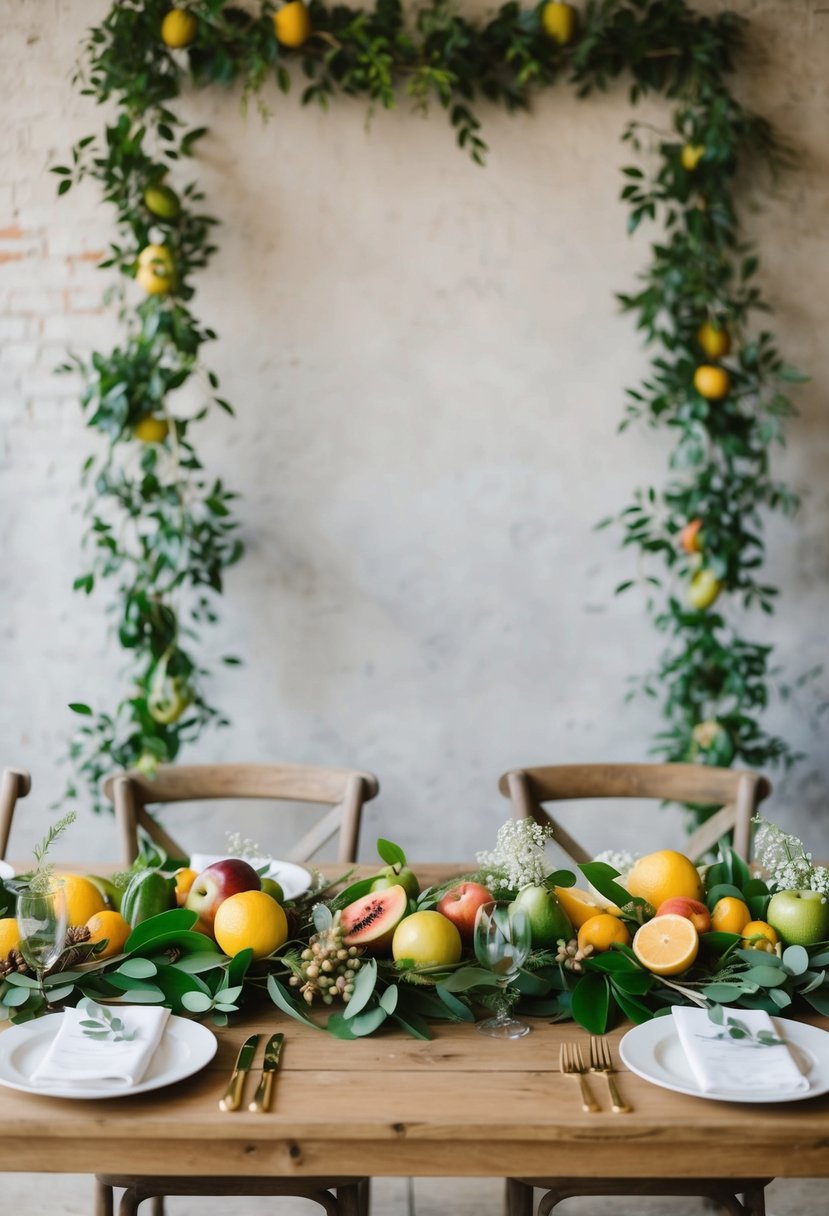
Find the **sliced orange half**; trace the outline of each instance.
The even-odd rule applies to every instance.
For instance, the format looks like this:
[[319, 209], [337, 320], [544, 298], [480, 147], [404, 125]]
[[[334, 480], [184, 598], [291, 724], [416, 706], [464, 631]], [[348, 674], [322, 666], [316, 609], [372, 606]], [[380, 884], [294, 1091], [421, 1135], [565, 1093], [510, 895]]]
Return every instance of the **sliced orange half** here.
[[689, 919], [675, 914], [666, 914], [656, 917], [642, 925], [635, 934], [632, 946], [634, 952], [643, 966], [656, 975], [674, 976], [684, 971], [696, 960], [699, 947], [699, 938], [696, 928]]
[[603, 913], [618, 914], [618, 909], [599, 902], [591, 892], [573, 887], [555, 887], [554, 890], [560, 904], [574, 928], [578, 929], [590, 918]]

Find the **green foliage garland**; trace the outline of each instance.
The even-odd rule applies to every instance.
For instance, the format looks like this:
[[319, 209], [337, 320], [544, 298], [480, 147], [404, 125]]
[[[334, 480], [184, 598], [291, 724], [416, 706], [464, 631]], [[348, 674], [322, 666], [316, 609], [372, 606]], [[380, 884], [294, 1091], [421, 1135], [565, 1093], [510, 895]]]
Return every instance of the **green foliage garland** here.
[[[202, 196], [186, 165], [205, 129], [187, 129], [173, 107], [188, 84], [242, 84], [245, 101], [273, 78], [282, 94], [302, 75], [302, 102], [327, 105], [338, 94], [365, 97], [372, 106], [393, 107], [402, 92], [418, 110], [433, 102], [445, 110], [459, 145], [479, 164], [486, 153], [476, 108], [482, 101], [524, 111], [537, 91], [565, 77], [583, 97], [628, 76], [632, 101], [657, 92], [672, 102], [671, 126], [658, 138], [634, 123], [623, 136], [645, 163], [623, 169], [631, 234], [645, 219], [662, 225], [639, 290], [619, 297], [656, 353], [644, 384], [629, 391], [625, 421], [670, 428], [675, 441], [667, 484], [640, 490], [621, 515], [623, 543], [654, 564], [616, 590], [644, 583], [654, 624], [668, 639], [656, 671], [640, 682], [645, 693], [661, 699], [665, 725], [654, 748], [668, 759], [758, 766], [794, 758], [786, 742], [767, 734], [759, 722], [769, 697], [771, 647], [742, 639], [731, 614], [712, 609], [715, 601], [772, 612], [776, 591], [761, 580], [763, 511], [794, 512], [797, 498], [771, 476], [768, 459], [793, 411], [784, 384], [802, 378], [783, 362], [770, 332], [754, 323], [767, 310], [756, 282], [758, 259], [741, 238], [734, 199], [736, 171], [751, 155], [773, 162], [777, 155], [767, 123], [743, 109], [726, 84], [742, 45], [743, 21], [731, 13], [702, 17], [681, 0], [589, 0], [573, 38], [563, 45], [548, 33], [549, 17], [571, 6], [503, 4], [484, 24], [471, 23], [444, 0], [433, 0], [408, 13], [397, 0], [378, 0], [371, 11], [310, 3], [311, 36], [291, 50], [276, 38], [274, 5], [265, 1], [256, 13], [219, 0], [184, 2], [178, 15], [187, 49], [170, 49], [160, 35], [169, 0], [121, 0], [89, 35], [77, 79], [85, 94], [118, 107], [102, 138], [88, 137], [74, 147], [70, 164], [54, 168], [62, 194], [87, 175], [97, 180], [117, 213], [119, 235], [103, 265], [120, 272], [123, 344], [66, 365], [86, 380], [82, 400], [89, 424], [107, 440], [106, 454], [88, 462], [91, 563], [75, 585], [88, 594], [102, 577], [117, 583], [118, 637], [132, 657], [131, 690], [112, 715], [74, 706], [86, 719], [71, 748], [78, 769], [96, 793], [101, 774], [113, 765], [153, 767], [222, 718], [201, 692], [204, 673], [182, 641], [211, 620], [224, 571], [243, 552], [231, 513], [232, 493], [203, 473], [191, 432], [215, 405], [230, 411], [214, 375], [202, 364], [201, 347], [216, 336], [190, 312], [193, 276], [212, 256], [214, 219], [201, 211]], [[174, 392], [195, 379], [203, 383], [206, 404], [191, 418], [175, 412]], [[720, 347], [713, 355], [699, 328], [707, 322]], [[134, 277], [148, 294], [136, 307]]]

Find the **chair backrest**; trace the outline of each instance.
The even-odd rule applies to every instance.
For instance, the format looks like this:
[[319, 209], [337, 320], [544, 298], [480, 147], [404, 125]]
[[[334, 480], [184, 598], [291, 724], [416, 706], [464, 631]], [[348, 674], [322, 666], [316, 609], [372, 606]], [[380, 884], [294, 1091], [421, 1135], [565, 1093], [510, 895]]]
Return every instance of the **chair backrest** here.
[[15, 808], [16, 801], [29, 793], [31, 786], [31, 779], [29, 774], [26, 770], [18, 769], [4, 769], [0, 778], [0, 860], [5, 858], [12, 820]]
[[333, 808], [307, 832], [288, 854], [285, 860], [307, 861], [330, 839], [339, 832], [337, 861], [356, 862], [362, 804], [375, 797], [379, 790], [378, 779], [368, 772], [299, 765], [221, 764], [188, 766], [160, 765], [152, 778], [134, 770], [109, 776], [103, 784], [104, 792], [114, 803], [122, 844], [123, 861], [129, 865], [139, 852], [138, 829], [142, 828], [150, 838], [171, 856], [188, 856], [190, 851], [181, 847], [146, 809], [148, 805], [231, 798], [272, 800], [327, 805]]
[[514, 817], [531, 817], [541, 824], [552, 824], [556, 843], [577, 863], [591, 860], [591, 856], [542, 805], [549, 802], [595, 798], [650, 798], [679, 803], [720, 807], [686, 839], [682, 850], [695, 860], [709, 852], [730, 831], [734, 850], [747, 861], [749, 852], [752, 818], [759, 804], [772, 790], [765, 777], [753, 772], [689, 764], [574, 764], [510, 770], [499, 779], [500, 792], [512, 800]]

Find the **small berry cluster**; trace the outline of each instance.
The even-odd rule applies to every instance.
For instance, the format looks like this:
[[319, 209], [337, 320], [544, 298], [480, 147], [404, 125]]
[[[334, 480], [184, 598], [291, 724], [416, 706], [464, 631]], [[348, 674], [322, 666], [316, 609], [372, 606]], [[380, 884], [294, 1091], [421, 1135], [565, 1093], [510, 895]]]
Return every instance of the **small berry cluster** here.
[[566, 969], [579, 973], [583, 970], [582, 962], [593, 954], [594, 950], [593, 946], [589, 944], [579, 949], [578, 940], [574, 938], [567, 942], [562, 939], [557, 942], [558, 949], [554, 960]]
[[347, 1004], [353, 993], [356, 974], [361, 965], [361, 949], [356, 946], [345, 946], [343, 939], [343, 931], [338, 912], [328, 928], [312, 936], [307, 947], [300, 954], [297, 970], [289, 979], [290, 986], [299, 987], [304, 1000], [310, 1005], [319, 994], [325, 1004], [330, 1005], [338, 998]]

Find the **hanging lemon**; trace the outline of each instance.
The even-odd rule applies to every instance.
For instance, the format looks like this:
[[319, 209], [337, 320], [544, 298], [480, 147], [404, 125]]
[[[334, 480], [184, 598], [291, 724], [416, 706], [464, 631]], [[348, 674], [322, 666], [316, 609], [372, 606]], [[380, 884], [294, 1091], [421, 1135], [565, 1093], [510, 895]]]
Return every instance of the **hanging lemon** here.
[[704, 145], [688, 143], [682, 146], [680, 157], [682, 166], [686, 171], [691, 172], [695, 170], [702, 159], [706, 150]]
[[133, 436], [141, 442], [149, 444], [156, 444], [163, 443], [169, 432], [169, 422], [165, 419], [150, 415], [146, 415], [136, 423], [133, 429]]
[[172, 9], [163, 18], [161, 26], [161, 38], [165, 45], [172, 49], [180, 49], [189, 45], [195, 38], [198, 28], [197, 18], [191, 13], [180, 9]]
[[710, 607], [718, 597], [722, 589], [722, 584], [710, 569], [703, 567], [694, 574], [688, 587], [687, 598], [691, 607], [698, 611], [703, 611]]
[[174, 262], [171, 254], [165, 245], [150, 244], [139, 253], [136, 281], [150, 295], [165, 294], [171, 291], [174, 285]]
[[698, 330], [697, 339], [700, 346], [708, 358], [715, 360], [726, 357], [731, 351], [731, 339], [727, 328], [723, 325], [705, 321]]
[[309, 12], [303, 0], [291, 0], [276, 11], [273, 18], [276, 37], [280, 44], [289, 48], [298, 48], [306, 42], [312, 31], [310, 16]]
[[143, 201], [148, 210], [156, 217], [167, 220], [175, 219], [178, 215], [180, 210], [180, 201], [176, 192], [169, 187], [161, 184], [155, 184], [147, 187], [143, 195]]
[[577, 24], [577, 16], [575, 8], [571, 4], [560, 2], [556, 0], [548, 0], [543, 9], [541, 15], [542, 26], [547, 34], [560, 45], [566, 45], [573, 39]]
[[694, 387], [701, 396], [708, 400], [720, 400], [727, 396], [730, 389], [730, 375], [725, 369], [712, 365], [700, 364], [694, 372], [693, 383]]

